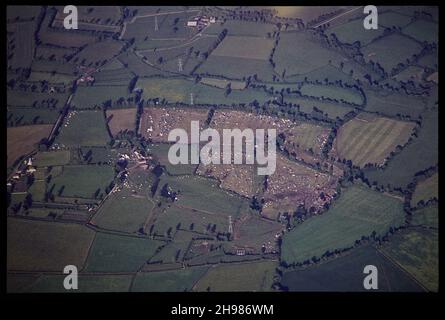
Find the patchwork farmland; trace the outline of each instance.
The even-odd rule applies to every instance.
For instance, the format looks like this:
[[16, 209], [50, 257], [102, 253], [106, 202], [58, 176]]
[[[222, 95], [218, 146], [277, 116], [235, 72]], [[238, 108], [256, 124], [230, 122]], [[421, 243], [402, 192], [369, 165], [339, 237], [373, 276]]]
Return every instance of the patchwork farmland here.
[[[379, 6], [378, 30], [363, 29], [363, 6], [289, 7], [241, 6], [78, 6], [78, 30], [64, 29], [64, 6], [7, 6], [6, 36], [7, 204], [7, 292], [65, 292], [63, 268], [71, 263], [78, 268], [79, 292], [152, 292], [363, 291], [363, 265], [371, 264], [379, 268], [378, 291], [438, 292], [438, 221], [439, 217], [438, 122], [438, 20], [438, 6]], [[214, 129], [222, 138], [225, 129], [276, 129], [276, 141], [265, 152], [276, 146], [275, 171], [259, 176], [260, 162], [236, 164], [170, 163], [169, 152], [176, 141], [167, 141], [172, 129], [183, 129], [190, 137], [192, 120], [200, 122], [199, 130]], [[192, 146], [190, 141], [183, 142], [181, 151]], [[258, 156], [259, 144], [254, 140], [254, 155]], [[210, 141], [201, 141], [193, 147], [202, 147]]]

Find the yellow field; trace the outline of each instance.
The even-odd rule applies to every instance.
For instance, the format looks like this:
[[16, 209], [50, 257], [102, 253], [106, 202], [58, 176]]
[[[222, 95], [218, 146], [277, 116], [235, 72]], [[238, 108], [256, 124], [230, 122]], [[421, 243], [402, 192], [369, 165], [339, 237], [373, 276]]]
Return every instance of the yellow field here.
[[368, 163], [373, 163], [379, 165], [383, 164], [384, 161], [398, 145], [404, 145], [407, 141], [415, 125], [414, 123], [394, 120], [389, 118], [360, 115], [345, 124], [339, 129], [332, 151], [334, 155], [341, 159], [351, 160], [354, 165], [363, 166]]
[[112, 134], [114, 137], [118, 133], [125, 130], [135, 131], [135, 125], [137, 108], [135, 107], [127, 109], [115, 109], [107, 110], [106, 114], [109, 127]]

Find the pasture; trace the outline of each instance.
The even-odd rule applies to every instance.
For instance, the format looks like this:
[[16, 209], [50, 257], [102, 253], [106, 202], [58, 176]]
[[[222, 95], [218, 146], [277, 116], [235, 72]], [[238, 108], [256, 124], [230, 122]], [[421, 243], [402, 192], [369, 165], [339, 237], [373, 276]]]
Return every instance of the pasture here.
[[273, 40], [255, 37], [235, 36], [227, 36], [223, 41], [212, 53], [212, 55], [219, 56], [237, 58], [246, 59], [263, 60], [267, 60], [270, 54], [273, 47]]
[[386, 256], [414, 277], [429, 291], [437, 291], [439, 283], [439, 260], [438, 248], [439, 242], [437, 230], [429, 230], [421, 228], [410, 228], [392, 236], [389, 242], [384, 244], [379, 250]]
[[161, 100], [165, 99], [169, 103], [181, 102], [187, 104], [191, 103], [190, 95], [193, 94], [193, 104], [227, 105], [247, 103], [252, 103], [255, 99], [261, 103], [270, 98], [264, 91], [252, 89], [238, 90], [234, 90], [227, 95], [226, 90], [207, 85], [200, 83], [195, 83], [190, 80], [175, 78], [168, 79], [164, 78], [140, 78], [137, 83], [137, 87], [142, 88], [143, 92], [142, 97], [145, 99], [153, 99], [158, 98]]
[[284, 71], [287, 76], [305, 74], [324, 66], [328, 65], [329, 61], [336, 64], [343, 59], [338, 53], [329, 50], [323, 47], [314, 40], [312, 40], [310, 35], [304, 32], [289, 32], [281, 34], [279, 43], [277, 47], [273, 58], [276, 63], [275, 71], [279, 74], [283, 74]]
[[[362, 52], [366, 61], [372, 60], [379, 63], [388, 73], [399, 63], [406, 63], [406, 59], [411, 59], [413, 54], [419, 54], [422, 48], [420, 44], [409, 38], [399, 34], [392, 34], [390, 35], [375, 41], [362, 48]], [[391, 51], [387, 49], [391, 47]]]
[[379, 36], [383, 34], [384, 28], [379, 28], [376, 30], [366, 30], [363, 26], [363, 18], [361, 17], [359, 18], [340, 25], [335, 26], [331, 28], [324, 32], [329, 35], [334, 33], [340, 42], [345, 43], [351, 44], [359, 40], [362, 47], [370, 43], [374, 39]]
[[347, 292], [366, 291], [363, 286], [363, 267], [366, 265], [372, 265], [376, 266], [378, 270], [385, 270], [385, 272], [379, 273], [378, 282], [378, 291], [389, 292], [387, 291], [419, 292], [424, 290], [403, 271], [383, 256], [373, 246], [367, 245], [355, 249], [337, 258], [312, 266], [298, 270], [285, 272], [281, 280], [281, 284], [287, 287], [290, 291]]
[[106, 111], [107, 123], [110, 129], [112, 135], [115, 136], [119, 133], [127, 131], [131, 131], [136, 132], [136, 115], [137, 111], [136, 106], [132, 108], [122, 109], [111, 109]]
[[402, 29], [402, 32], [407, 35], [412, 37], [421, 42], [426, 41], [430, 43], [438, 43], [438, 32], [439, 26], [437, 22], [423, 20], [419, 19], [410, 24]]
[[158, 186], [162, 187], [166, 183], [177, 195], [178, 201], [174, 203], [177, 206], [204, 212], [209, 214], [220, 215], [227, 218], [228, 215], [232, 215], [232, 218], [236, 218], [242, 213], [249, 212], [249, 201], [239, 196], [220, 189], [217, 181], [197, 176], [181, 176], [171, 177], [163, 175]]
[[8, 127], [12, 127], [25, 125], [48, 124], [54, 124], [59, 116], [60, 115], [58, 111], [44, 108], [17, 107], [7, 107], [7, 123]]
[[375, 181], [378, 185], [385, 186], [390, 185], [393, 187], [399, 187], [403, 189], [413, 180], [414, 174], [438, 163], [438, 116], [437, 111], [430, 110], [422, 114], [423, 118], [422, 127], [417, 137], [398, 154], [392, 158], [384, 169], [376, 169], [372, 168], [365, 170], [365, 175], [371, 183]]
[[53, 191], [54, 195], [58, 195], [60, 197], [74, 197], [94, 199], [98, 197], [102, 194], [105, 195], [105, 190], [114, 179], [114, 171], [113, 167], [105, 165], [104, 166], [94, 165], [73, 165], [69, 166], [64, 166], [60, 175], [54, 176], [50, 183], [50, 187]]
[[[226, 291], [271, 291], [271, 287], [277, 263], [276, 261], [265, 261], [263, 262], [258, 262], [244, 263], [225, 265], [219, 265], [211, 267], [205, 274], [196, 284], [193, 288], [193, 291], [215, 291], [219, 292]], [[227, 281], [227, 279], [231, 279], [231, 281]]]
[[130, 233], [134, 233], [138, 232], [140, 228], [144, 226], [145, 221], [151, 216], [151, 211], [154, 205], [153, 201], [147, 198], [147, 195], [143, 194], [136, 194], [131, 191], [131, 188], [124, 186], [122, 190], [118, 190], [114, 191], [98, 210], [91, 223], [101, 228], [109, 230], [120, 231]]
[[411, 206], [413, 207], [417, 206], [420, 201], [426, 202], [431, 199], [435, 198], [438, 199], [439, 193], [439, 177], [438, 173], [436, 173], [425, 180], [418, 182], [415, 190], [412, 196], [411, 202]]
[[400, 115], [404, 115], [408, 116], [412, 119], [416, 119], [425, 108], [425, 103], [424, 99], [420, 97], [403, 95], [398, 93], [390, 93], [379, 90], [377, 91], [366, 90], [365, 92], [367, 100], [365, 110], [371, 112], [375, 112], [380, 115], [395, 116]]
[[283, 236], [282, 255], [282, 260], [289, 264], [296, 263], [302, 263], [315, 257], [319, 258], [327, 252], [353, 247], [356, 240], [360, 240], [364, 236], [370, 236], [374, 231], [379, 236], [383, 236], [389, 231], [390, 227], [398, 227], [404, 224], [405, 219], [402, 200], [359, 186], [353, 186], [344, 190], [338, 200], [323, 214], [308, 219]]
[[431, 205], [420, 209], [418, 209], [412, 212], [412, 220], [410, 221], [410, 225], [417, 226], [423, 226], [431, 228], [435, 228], [437, 229], [439, 225], [439, 213], [438, 206], [436, 205]]
[[215, 232], [226, 232], [228, 229], [228, 219], [225, 215], [221, 215], [216, 212], [215, 213], [186, 207], [182, 207], [179, 202], [178, 205], [172, 205], [162, 212], [157, 215], [154, 222], [153, 233], [160, 235], [164, 235], [169, 233], [174, 233], [177, 228], [184, 230], [190, 230], [201, 233], [209, 233], [211, 228], [215, 225]]
[[397, 146], [403, 146], [408, 140], [415, 124], [411, 122], [404, 122], [395, 120], [388, 118], [378, 117], [361, 114], [355, 118], [345, 123], [338, 131], [337, 136], [334, 142], [334, 147], [332, 153], [340, 159], [352, 160], [353, 164], [363, 167], [365, 164], [370, 163], [378, 165], [382, 165], [391, 152], [395, 150]]
[[70, 159], [70, 151], [66, 150], [56, 150], [58, 151], [39, 152], [36, 154], [33, 160], [33, 165], [37, 166], [37, 167], [60, 166], [65, 165], [69, 163]]
[[165, 167], [167, 171], [170, 175], [189, 175], [194, 174], [196, 169], [197, 165], [191, 164], [178, 164], [174, 165], [169, 162], [168, 157], [168, 152], [171, 145], [169, 144], [161, 143], [159, 144], [150, 144], [148, 150], [149, 153], [155, 157], [155, 159], [159, 161], [161, 165]]
[[68, 224], [62, 223], [34, 221], [12, 218], [8, 218], [7, 225], [7, 244], [8, 248], [7, 253], [7, 270], [14, 270], [39, 271], [56, 271], [61, 272], [66, 265], [74, 264], [80, 268], [83, 266], [88, 253], [89, 248], [94, 238], [94, 232], [83, 226], [76, 224]]
[[123, 84], [119, 82], [114, 85], [111, 83], [98, 83], [97, 85], [89, 86], [79, 86], [71, 102], [71, 106], [77, 109], [92, 109], [100, 107], [103, 107], [105, 102], [110, 101], [115, 104], [120, 98], [122, 101], [122, 103], [126, 103], [127, 98], [132, 97], [128, 90], [129, 82], [128, 78], [128, 83]]
[[[134, 275], [84, 275], [80, 274], [78, 280], [78, 289], [75, 291], [81, 293], [96, 292], [127, 292], [129, 289], [133, 276]], [[68, 292], [63, 285], [64, 279], [67, 275], [41, 275], [38, 280], [33, 283], [28, 290], [29, 292], [36, 293], [63, 293]]]
[[270, 23], [259, 23], [251, 21], [233, 20], [228, 20], [224, 22], [219, 22], [210, 25], [204, 29], [203, 33], [211, 35], [218, 35], [225, 29], [227, 29], [227, 36], [240, 36], [257, 37], [266, 38], [269, 34], [271, 35], [279, 29], [274, 24]]
[[71, 111], [66, 117], [64, 123], [61, 127], [59, 135], [56, 138], [55, 142], [59, 145], [72, 147], [73, 146], [101, 146], [106, 145], [110, 140], [106, 127], [104, 116], [101, 111]]
[[98, 232], [97, 234], [90, 251], [86, 263], [84, 271], [87, 272], [135, 272], [153, 255], [158, 247], [161, 246], [162, 242], [145, 238], [141, 238], [130, 236], [122, 236]]
[[173, 271], [155, 272], [141, 272], [136, 275], [131, 290], [133, 292], [177, 292], [190, 291], [194, 285], [206, 272], [208, 268], [206, 267], [195, 267]]
[[341, 101], [343, 100], [350, 103], [357, 105], [361, 105], [365, 102], [362, 96], [358, 91], [342, 88], [336, 86], [324, 85], [318, 85], [304, 84], [301, 89], [301, 94], [305, 96], [325, 98], [329, 98], [334, 100]]

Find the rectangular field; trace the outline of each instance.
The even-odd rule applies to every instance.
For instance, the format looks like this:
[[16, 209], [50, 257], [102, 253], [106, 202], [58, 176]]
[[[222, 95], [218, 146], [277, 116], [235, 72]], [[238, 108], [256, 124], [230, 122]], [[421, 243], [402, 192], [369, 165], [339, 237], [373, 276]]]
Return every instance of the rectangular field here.
[[402, 225], [405, 219], [402, 200], [359, 186], [353, 186], [343, 191], [340, 197], [331, 207], [328, 211], [319, 216], [313, 217], [296, 226], [293, 230], [283, 235], [282, 260], [289, 264], [294, 263], [301, 263], [314, 257], [319, 258], [328, 251], [332, 252], [337, 249], [342, 249], [352, 247], [356, 240], [360, 240], [362, 236], [369, 236], [375, 231], [378, 236], [386, 235], [390, 227], [397, 227]]

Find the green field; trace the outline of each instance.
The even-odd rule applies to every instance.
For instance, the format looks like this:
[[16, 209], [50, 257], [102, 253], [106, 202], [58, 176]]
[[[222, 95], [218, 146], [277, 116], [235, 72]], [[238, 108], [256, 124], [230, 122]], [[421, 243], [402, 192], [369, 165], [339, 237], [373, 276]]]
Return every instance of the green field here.
[[275, 71], [281, 75], [284, 71], [287, 76], [305, 74], [324, 66], [328, 65], [329, 60], [336, 64], [336, 62], [342, 60], [341, 56], [337, 53], [324, 48], [314, 40], [311, 40], [309, 35], [303, 32], [291, 33], [293, 32], [281, 33], [279, 43], [274, 55], [274, 60], [276, 63]]
[[33, 162], [33, 166], [34, 165], [38, 167], [57, 166], [68, 164], [70, 160], [70, 151], [68, 150], [56, 150], [58, 151], [39, 152], [37, 153]]
[[135, 233], [143, 226], [145, 221], [150, 217], [154, 203], [144, 195], [134, 194], [128, 188], [122, 187], [126, 189], [112, 193], [107, 200], [102, 205], [94, 218], [94, 223], [101, 228], [126, 232], [131, 233]]
[[[415, 41], [399, 34], [392, 34], [371, 43], [362, 49], [362, 52], [366, 61], [372, 60], [379, 63], [388, 73], [401, 62], [405, 64], [408, 57], [410, 60], [413, 54], [419, 54], [421, 50], [421, 45]], [[391, 51], [387, 49], [391, 47]]]
[[375, 181], [380, 185], [385, 186], [389, 184], [394, 187], [398, 187], [405, 188], [413, 179], [414, 174], [419, 171], [423, 170], [438, 163], [438, 116], [437, 111], [428, 111], [423, 114], [423, 120], [422, 127], [418, 136], [413, 142], [405, 147], [402, 151], [389, 161], [384, 170], [376, 169], [365, 170], [365, 175], [371, 183]]
[[233, 90], [229, 95], [225, 95], [225, 90], [200, 83], [196, 84], [192, 81], [184, 79], [147, 78], [142, 78], [138, 80], [137, 87], [143, 88], [143, 98], [148, 99], [152, 99], [156, 98], [165, 99], [170, 103], [179, 102], [190, 104], [190, 94], [193, 94], [193, 98], [194, 104], [210, 104], [214, 105], [219, 104], [231, 105], [232, 103], [236, 104], [253, 102], [256, 99], [261, 103], [270, 98], [268, 96], [264, 91], [251, 89], [239, 90]]
[[365, 109], [366, 111], [375, 112], [382, 115], [393, 116], [397, 116], [397, 114], [410, 116], [412, 119], [416, 119], [421, 113], [425, 108], [425, 101], [421, 98], [414, 96], [409, 96], [396, 93], [387, 93], [383, 91], [376, 91], [366, 90], [365, 93], [366, 93], [367, 101]]
[[165, 166], [168, 173], [172, 175], [187, 175], [194, 174], [196, 169], [197, 165], [189, 164], [182, 164], [172, 165], [168, 160], [168, 151], [171, 145], [169, 144], [150, 144], [148, 150], [148, 152], [154, 155], [161, 165]]
[[[265, 261], [263, 262], [257, 262], [215, 266], [210, 268], [207, 272], [197, 283], [193, 289], [195, 291], [249, 291], [271, 291], [271, 287], [277, 263], [276, 261]], [[230, 278], [230, 282], [226, 280]]]
[[276, 25], [269, 23], [258, 23], [250, 21], [228, 20], [223, 23], [218, 22], [214, 24], [212, 24], [204, 30], [205, 34], [219, 35], [224, 29], [227, 29], [227, 36], [245, 36], [266, 37], [269, 33], [272, 35], [274, 31], [278, 31]]
[[419, 182], [416, 187], [415, 191], [412, 196], [411, 202], [411, 206], [415, 207], [420, 201], [426, 202], [433, 198], [438, 198], [439, 190], [438, 191], [439, 185], [439, 177], [437, 172], [435, 174], [423, 181]]
[[239, 196], [220, 189], [216, 180], [208, 179], [197, 176], [183, 176], [171, 177], [163, 175], [159, 184], [159, 188], [162, 188], [166, 182], [174, 192], [178, 192], [176, 206], [182, 206], [186, 208], [190, 208], [209, 213], [226, 217], [231, 214], [234, 219], [243, 212], [249, 212], [249, 201], [246, 199]]
[[361, 46], [365, 46], [377, 37], [383, 34], [383, 28], [379, 28], [376, 30], [366, 30], [363, 26], [363, 18], [360, 18], [334, 27], [327, 30], [326, 32], [328, 35], [335, 34], [340, 42], [352, 44], [356, 41], [360, 41]]
[[51, 124], [55, 123], [60, 114], [57, 110], [46, 109], [40, 108], [18, 107], [7, 107], [7, 123], [8, 127], [18, 126], [22, 125], [45, 124]]
[[75, 224], [70, 224], [24, 220], [13, 218], [8, 218], [7, 225], [7, 270], [14, 270], [41, 271], [55, 271], [62, 272], [65, 266], [74, 264], [80, 268], [83, 266], [88, 253], [89, 248], [94, 238], [94, 232], [83, 226]]
[[362, 95], [358, 91], [336, 87], [337, 86], [323, 85], [315, 85], [309, 84], [307, 85], [303, 85], [301, 89], [301, 94], [306, 96], [328, 98], [339, 101], [343, 100], [350, 103], [357, 105], [361, 105], [364, 103]]
[[294, 263], [301, 263], [314, 257], [319, 258], [328, 251], [332, 252], [337, 249], [345, 249], [353, 246], [356, 240], [360, 240], [362, 236], [369, 236], [375, 231], [378, 236], [383, 236], [389, 231], [390, 227], [398, 227], [404, 224], [404, 214], [402, 201], [393, 197], [358, 186], [353, 186], [344, 190], [339, 198], [328, 211], [319, 216], [313, 217], [296, 226], [293, 230], [283, 235], [282, 254], [282, 260], [289, 264]]
[[403, 122], [387, 118], [370, 116], [362, 114], [344, 124], [338, 131], [334, 144], [335, 154], [341, 159], [351, 160], [355, 165], [362, 166], [368, 163], [373, 163], [379, 165], [383, 163], [385, 158], [389, 156], [391, 152], [395, 150], [397, 146], [403, 146], [408, 140], [415, 124], [411, 122]]
[[108, 143], [110, 139], [107, 130], [103, 113], [99, 111], [74, 111], [67, 116], [68, 120], [65, 120], [64, 124], [60, 127], [60, 132], [55, 141], [58, 144], [66, 146], [102, 146]]
[[439, 263], [439, 247], [438, 231], [434, 230], [419, 229], [415, 228], [395, 234], [388, 243], [383, 246], [380, 250], [393, 261], [399, 265], [413, 276], [425, 287], [430, 291], [438, 291]]
[[369, 265], [377, 266], [377, 270], [385, 270], [378, 273], [378, 291], [385, 291], [418, 292], [424, 290], [403, 271], [387, 259], [371, 246], [364, 246], [355, 249], [347, 254], [317, 265], [300, 270], [285, 272], [281, 280], [281, 284], [287, 287], [291, 291], [314, 291], [345, 292], [366, 291], [363, 286], [363, 281], [364, 277], [363, 270], [364, 266]]
[[73, 165], [71, 166], [64, 166], [60, 175], [54, 176], [50, 183], [49, 188], [53, 188], [53, 194], [64, 197], [76, 197], [93, 199], [97, 191], [97, 195], [105, 194], [105, 190], [114, 179], [114, 171], [113, 167], [105, 165], [104, 166], [94, 165]]
[[85, 272], [135, 272], [154, 254], [156, 249], [163, 244], [161, 242], [144, 238], [140, 238], [129, 236], [121, 236], [103, 233], [98, 233], [91, 248], [85, 267]]
[[412, 219], [410, 223], [411, 225], [418, 226], [424, 226], [437, 229], [439, 225], [439, 215], [438, 206], [436, 205], [431, 205], [420, 209], [418, 209], [412, 212]]
[[66, 290], [63, 285], [63, 282], [66, 276], [64, 275], [43, 275], [29, 288], [29, 292], [37, 293], [42, 292], [50, 293], [53, 292], [77, 292], [81, 293], [86, 292], [125, 292], [129, 289], [133, 276], [134, 275], [84, 275], [80, 274], [78, 278], [78, 289], [74, 291]]
[[131, 96], [128, 90], [129, 80], [123, 84], [118, 82], [115, 86], [111, 83], [102, 83], [100, 82], [92, 86], [79, 86], [71, 102], [72, 106], [78, 109], [92, 109], [98, 107], [102, 107], [105, 102], [110, 100], [114, 103], [121, 98], [126, 99]]
[[214, 213], [209, 213], [193, 209], [183, 208], [175, 206], [172, 206], [158, 215], [154, 224], [153, 232], [159, 235], [164, 235], [170, 230], [175, 231], [178, 225], [181, 229], [190, 230], [192, 225], [195, 232], [205, 233], [209, 232], [209, 225], [216, 225], [215, 230], [217, 232], [226, 232], [228, 227], [228, 219], [226, 216], [218, 214], [218, 212]]
[[421, 42], [426, 41], [430, 43], [434, 42], [438, 44], [438, 30], [439, 26], [436, 22], [421, 20], [417, 20], [402, 29], [403, 33], [412, 37]]
[[138, 292], [150, 291], [151, 292], [174, 292], [191, 291], [194, 285], [206, 272], [208, 268], [206, 267], [194, 267], [180, 270], [160, 272], [143, 272], [136, 274], [131, 291]]

